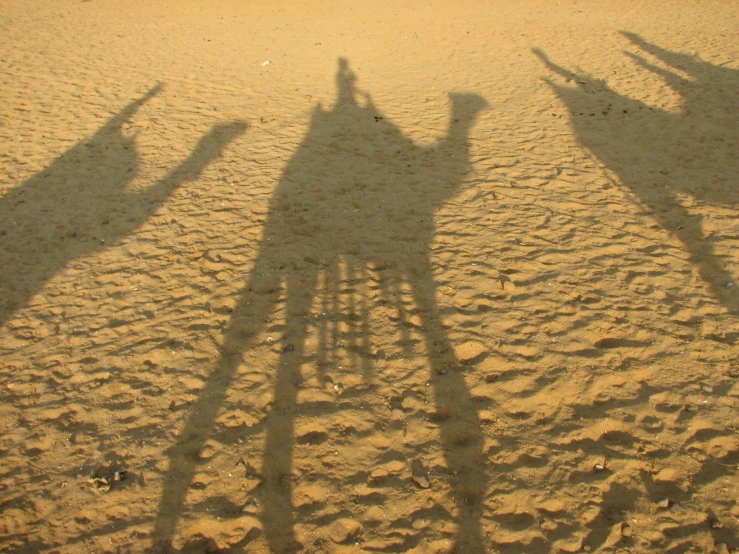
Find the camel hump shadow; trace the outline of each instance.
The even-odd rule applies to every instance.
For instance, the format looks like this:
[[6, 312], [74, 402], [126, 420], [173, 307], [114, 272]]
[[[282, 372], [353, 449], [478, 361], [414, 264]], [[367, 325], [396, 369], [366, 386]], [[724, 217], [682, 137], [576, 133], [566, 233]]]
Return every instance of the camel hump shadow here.
[[656, 77], [679, 96], [674, 110], [656, 107], [643, 100], [612, 91], [606, 80], [558, 65], [539, 49], [532, 50], [550, 71], [565, 80], [566, 84], [544, 79], [569, 111], [571, 124], [580, 143], [606, 166], [648, 211], [657, 223], [680, 242], [714, 298], [731, 311], [739, 309], [739, 298], [729, 285], [737, 280], [716, 248], [720, 237], [704, 229], [703, 213], [686, 206], [685, 197], [691, 197], [698, 207], [712, 205], [722, 210], [733, 209], [739, 201], [739, 187], [735, 178], [739, 171], [739, 157], [736, 152], [739, 136], [739, 71], [700, 60], [696, 55], [672, 52], [650, 43], [634, 33], [622, 32], [623, 36], [637, 49], [637, 53], [624, 52], [637, 66], [636, 76], [647, 81]]
[[137, 176], [140, 160], [135, 134], [128, 133], [127, 128], [138, 111], [162, 90], [162, 84], [157, 84], [140, 97], [132, 101], [110, 119], [89, 138], [74, 145], [47, 167], [0, 198], [0, 326], [28, 303], [29, 299], [72, 260], [110, 248], [145, 222], [154, 211], [161, 206], [182, 183], [197, 179], [205, 167], [218, 156], [229, 143], [246, 130], [246, 124], [239, 121], [216, 124], [200, 139], [189, 156], [161, 180], [140, 191], [132, 191], [127, 188]]

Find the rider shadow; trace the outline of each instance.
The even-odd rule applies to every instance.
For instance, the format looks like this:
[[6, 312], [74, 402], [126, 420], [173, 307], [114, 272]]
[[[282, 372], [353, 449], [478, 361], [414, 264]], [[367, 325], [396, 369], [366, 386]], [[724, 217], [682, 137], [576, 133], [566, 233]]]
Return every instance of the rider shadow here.
[[668, 51], [647, 42], [636, 34], [623, 32], [632, 44], [670, 69], [665, 69], [636, 54], [625, 52], [642, 69], [660, 77], [669, 88], [680, 96], [681, 105], [677, 113], [655, 108], [643, 102], [611, 91], [603, 80], [566, 69], [554, 63], [539, 49], [533, 51], [553, 72], [565, 78], [571, 87], [546, 80], [569, 110], [573, 127], [581, 143], [612, 171], [637, 197], [661, 226], [680, 241], [700, 276], [708, 285], [711, 295], [732, 312], [739, 307], [733, 283], [735, 279], [716, 250], [721, 237], [704, 230], [703, 217], [687, 207], [693, 203], [711, 204], [722, 209], [732, 209], [739, 199], [736, 176], [739, 172], [737, 149], [739, 134], [739, 71], [698, 60], [695, 56]]
[[[313, 363], [319, 371], [340, 346], [364, 353], [364, 367], [358, 362], [352, 370], [370, 372], [372, 341], [369, 318], [372, 307], [367, 298], [352, 292], [363, 287], [373, 290], [376, 305], [391, 306], [406, 317], [416, 317], [426, 346], [440, 438], [454, 496], [458, 505], [456, 543], [461, 552], [485, 552], [479, 520], [488, 481], [482, 458], [483, 435], [477, 411], [440, 318], [436, 301], [430, 251], [435, 232], [434, 215], [444, 202], [457, 194], [470, 167], [467, 137], [477, 115], [487, 104], [481, 97], [470, 94], [450, 94], [451, 118], [447, 134], [432, 147], [418, 147], [378, 111], [369, 96], [355, 89], [355, 78], [346, 60], [340, 58], [337, 76], [337, 101], [331, 110], [316, 106], [307, 135], [285, 169], [271, 200], [257, 257], [226, 331], [218, 365], [193, 407], [176, 445], [170, 451], [170, 472], [165, 481], [153, 539], [169, 547], [185, 505], [187, 490], [197, 469], [197, 453], [205, 445], [247, 348], [256, 346], [256, 338], [268, 325], [274, 330], [275, 310], [282, 309], [281, 350], [274, 386], [274, 395], [267, 420], [260, 489], [264, 535], [273, 552], [291, 552], [303, 549], [295, 533], [295, 511], [292, 504], [295, 421], [301, 410], [297, 392], [302, 383], [301, 368]], [[400, 301], [402, 290], [410, 290], [414, 308]]]
[[225, 147], [246, 129], [243, 121], [216, 125], [201, 138], [190, 155], [163, 179], [143, 191], [135, 192], [125, 190], [137, 174], [139, 159], [135, 137], [126, 134], [125, 129], [140, 108], [161, 91], [161, 85], [156, 85], [141, 97], [131, 102], [95, 133], [91, 138], [72, 147], [48, 167], [10, 191], [0, 199], [0, 327], [26, 305], [48, 280], [73, 260], [100, 252], [112, 246], [133, 232], [185, 182], [197, 179], [206, 166], [219, 156]]

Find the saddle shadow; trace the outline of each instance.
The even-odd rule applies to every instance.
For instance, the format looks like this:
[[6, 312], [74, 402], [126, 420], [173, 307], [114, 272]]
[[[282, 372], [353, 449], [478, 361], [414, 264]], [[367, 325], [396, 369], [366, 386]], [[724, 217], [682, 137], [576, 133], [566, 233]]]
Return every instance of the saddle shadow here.
[[636, 34], [621, 32], [632, 44], [661, 64], [651, 62], [641, 55], [625, 52], [637, 64], [637, 71], [647, 71], [660, 78], [680, 99], [679, 111], [667, 111], [610, 90], [605, 81], [555, 64], [539, 48], [533, 51], [548, 68], [572, 85], [567, 86], [545, 79], [570, 112], [570, 120], [579, 141], [615, 174], [649, 211], [659, 225], [680, 241], [700, 276], [708, 285], [711, 295], [730, 311], [735, 311], [739, 305], [733, 284], [736, 280], [715, 248], [722, 237], [704, 231], [703, 217], [685, 205], [692, 203], [712, 204], [723, 209], [732, 209], [739, 200], [736, 177], [739, 167], [736, 151], [739, 137], [739, 71], [698, 60], [696, 56], [672, 52], [651, 44]]
[[[460, 510], [456, 518], [456, 545], [460, 552], [485, 552], [479, 520], [488, 479], [482, 457], [483, 434], [473, 401], [439, 315], [431, 258], [431, 243], [435, 233], [435, 214], [445, 201], [457, 194], [470, 167], [467, 136], [479, 112], [488, 105], [481, 97], [471, 94], [450, 94], [450, 122], [446, 135], [432, 147], [420, 147], [409, 139], [376, 108], [370, 96], [355, 89], [355, 77], [346, 59], [340, 59], [337, 74], [337, 99], [332, 109], [315, 107], [307, 134], [287, 165], [272, 197], [256, 260], [230, 319], [218, 364], [191, 410], [182, 433], [169, 452], [169, 466], [153, 536], [156, 543], [170, 550], [178, 522], [185, 509], [186, 496], [199, 462], [196, 454], [205, 444], [247, 349], [256, 346], [257, 338], [269, 322], [273, 333], [275, 312], [282, 309], [280, 354], [270, 412], [263, 426], [266, 436], [262, 462], [260, 491], [264, 534], [272, 552], [295, 552], [303, 549], [295, 533], [295, 511], [292, 503], [295, 420], [301, 409], [298, 397], [302, 368], [311, 363], [319, 371], [341, 345], [366, 354], [351, 370], [371, 373], [372, 332], [368, 323], [370, 311], [378, 305], [391, 306], [406, 317], [418, 315], [431, 373], [430, 378], [443, 451], [452, 490]], [[375, 303], [351, 291], [362, 286], [374, 290]], [[411, 309], [400, 301], [401, 289], [410, 290], [415, 307]], [[317, 346], [308, 346], [308, 332], [315, 333]]]
[[91, 138], [72, 147], [50, 165], [0, 198], [0, 326], [9, 321], [52, 277], [72, 260], [97, 253], [109, 248], [133, 232], [185, 182], [197, 179], [205, 167], [216, 158], [233, 139], [244, 132], [246, 126], [242, 121], [215, 125], [199, 141], [191, 154], [164, 178], [143, 191], [133, 192], [125, 190], [137, 175], [139, 160], [135, 136], [127, 136], [124, 129], [142, 106], [161, 91], [161, 85], [156, 85], [139, 98], [131, 102], [96, 132]]

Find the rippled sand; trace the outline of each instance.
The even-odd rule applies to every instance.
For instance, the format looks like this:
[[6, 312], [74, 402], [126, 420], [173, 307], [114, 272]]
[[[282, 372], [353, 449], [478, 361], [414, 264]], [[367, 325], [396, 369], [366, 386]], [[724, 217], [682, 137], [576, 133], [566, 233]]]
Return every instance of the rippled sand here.
[[739, 437], [736, 431], [739, 395], [739, 12], [731, 1], [626, 1], [314, 2], [0, 1], [0, 285], [0, 551], [17, 553], [140, 552], [503, 552], [739, 552]]

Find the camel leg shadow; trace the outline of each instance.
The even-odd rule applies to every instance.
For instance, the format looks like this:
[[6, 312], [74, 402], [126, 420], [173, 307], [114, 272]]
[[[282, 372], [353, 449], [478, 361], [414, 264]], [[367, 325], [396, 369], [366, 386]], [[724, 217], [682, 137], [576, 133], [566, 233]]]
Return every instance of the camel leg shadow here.
[[242, 290], [239, 303], [234, 310], [229, 327], [224, 334], [225, 338], [220, 357], [199, 396], [191, 407], [183, 429], [174, 445], [168, 450], [169, 466], [163, 486], [162, 494], [152, 536], [157, 551], [170, 553], [178, 524], [185, 510], [186, 497], [192, 481], [201, 462], [200, 454], [206, 442], [212, 435], [212, 431], [219, 413], [226, 401], [227, 394], [236, 377], [238, 368], [243, 362], [242, 353], [255, 343], [254, 339], [265, 327], [273, 311], [276, 296], [273, 291], [252, 292], [262, 275], [270, 271], [260, 256], [247, 284]]
[[486, 552], [480, 525], [480, 521], [488, 480], [483, 458], [484, 438], [478, 415], [453, 348], [442, 325], [435, 296], [436, 285], [429, 266], [420, 273], [413, 285], [413, 292], [416, 303], [420, 310], [432, 374], [431, 383], [433, 388], [437, 420], [440, 427], [440, 437], [453, 495], [457, 510], [456, 516], [457, 532], [455, 540], [456, 551], [467, 553]]
[[262, 520], [266, 539], [273, 553], [298, 552], [301, 546], [295, 535], [292, 496], [292, 480], [295, 418], [297, 410], [297, 392], [302, 380], [300, 369], [305, 353], [305, 325], [313, 303], [318, 275], [312, 274], [290, 273], [286, 279], [287, 292], [284, 340], [274, 387], [274, 395], [267, 428], [262, 470], [264, 480], [260, 488], [263, 507]]

